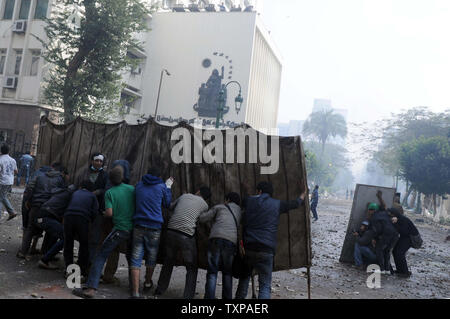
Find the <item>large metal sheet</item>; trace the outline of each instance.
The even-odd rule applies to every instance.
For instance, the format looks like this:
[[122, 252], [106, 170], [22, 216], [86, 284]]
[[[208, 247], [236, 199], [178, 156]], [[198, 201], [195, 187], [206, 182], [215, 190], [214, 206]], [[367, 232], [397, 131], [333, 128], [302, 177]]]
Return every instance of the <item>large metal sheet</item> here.
[[354, 259], [353, 254], [354, 250], [355, 238], [352, 234], [352, 230], [358, 230], [363, 220], [367, 220], [367, 205], [371, 202], [380, 203], [376, 195], [379, 190], [382, 192], [382, 198], [387, 206], [387, 208], [392, 207], [394, 197], [396, 192], [396, 188], [390, 188], [378, 186], [370, 185], [357, 184], [354, 195], [352, 207], [346, 234], [343, 245], [339, 262], [347, 263], [354, 263]]

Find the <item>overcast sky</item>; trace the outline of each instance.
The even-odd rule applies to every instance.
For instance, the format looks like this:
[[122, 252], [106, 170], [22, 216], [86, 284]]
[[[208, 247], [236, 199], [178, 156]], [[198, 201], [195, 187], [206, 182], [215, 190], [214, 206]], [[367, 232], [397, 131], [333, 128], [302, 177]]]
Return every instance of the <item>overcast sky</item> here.
[[263, 2], [261, 8], [261, 17], [272, 36], [284, 59], [278, 122], [287, 122], [291, 119], [305, 119], [311, 111], [314, 98], [332, 99], [332, 106], [336, 108], [347, 108], [349, 112], [349, 121], [372, 121], [387, 115], [391, 112], [416, 106], [430, 106], [433, 111], [441, 111], [450, 108], [450, 0], [258, 0]]

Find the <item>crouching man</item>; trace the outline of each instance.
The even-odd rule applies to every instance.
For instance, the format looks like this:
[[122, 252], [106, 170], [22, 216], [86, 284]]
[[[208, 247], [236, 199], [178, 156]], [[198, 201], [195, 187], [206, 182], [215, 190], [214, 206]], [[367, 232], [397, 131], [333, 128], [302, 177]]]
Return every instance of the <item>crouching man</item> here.
[[354, 255], [355, 267], [359, 269], [364, 270], [366, 265], [375, 264], [377, 263], [376, 253], [375, 252], [375, 239], [374, 241], [375, 234], [373, 230], [369, 229], [369, 221], [363, 221], [360, 226], [359, 231], [352, 233], [356, 237], [356, 241], [354, 247]]

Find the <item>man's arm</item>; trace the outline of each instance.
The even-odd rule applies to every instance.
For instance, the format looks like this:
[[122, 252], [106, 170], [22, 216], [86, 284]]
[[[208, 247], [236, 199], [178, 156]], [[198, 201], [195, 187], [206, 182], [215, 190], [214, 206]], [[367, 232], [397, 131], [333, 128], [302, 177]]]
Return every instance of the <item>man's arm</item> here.
[[300, 197], [295, 200], [285, 201], [280, 201], [280, 214], [285, 213], [286, 213], [290, 210], [298, 208], [304, 201], [305, 196], [305, 192], [301, 194]]
[[217, 206], [214, 206], [214, 207], [207, 211], [201, 214], [200, 213], [199, 220], [202, 224], [203, 223], [213, 220], [217, 212]]
[[112, 208], [106, 208], [104, 216], [108, 217], [112, 217], [113, 216], [113, 212]]

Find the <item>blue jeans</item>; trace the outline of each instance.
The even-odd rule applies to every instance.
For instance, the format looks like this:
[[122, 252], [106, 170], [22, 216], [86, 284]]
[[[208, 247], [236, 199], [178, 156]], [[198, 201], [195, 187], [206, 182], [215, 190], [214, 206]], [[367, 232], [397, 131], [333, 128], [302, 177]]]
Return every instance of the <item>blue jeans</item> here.
[[[90, 270], [87, 282], [87, 287], [97, 289], [98, 287], [102, 271], [107, 259], [112, 252], [122, 243], [129, 240], [131, 236], [130, 232], [126, 231], [118, 230], [113, 229], [111, 233], [107, 237], [104, 241], [101, 247], [99, 252], [96, 256]], [[129, 261], [129, 256], [127, 256], [127, 261]]]
[[132, 242], [132, 250], [130, 264], [130, 268], [140, 269], [143, 257], [146, 256], [146, 266], [155, 266], [156, 264], [159, 245], [160, 239], [161, 229], [151, 229], [137, 226], [133, 229]]
[[[246, 250], [245, 253], [245, 257], [246, 261], [252, 270], [253, 269], [258, 274], [259, 292], [258, 299], [271, 299], [271, 287], [273, 264], [274, 254], [265, 252], [257, 252]], [[238, 288], [237, 289], [235, 299], [245, 299], [247, 295], [250, 276], [239, 280]]]
[[232, 267], [233, 261], [236, 251], [236, 245], [228, 240], [217, 238], [209, 239], [207, 256], [208, 260], [207, 277], [205, 288], [205, 299], [215, 299], [217, 276], [219, 270], [222, 270], [222, 280], [223, 284], [222, 289], [222, 299], [232, 299]]
[[11, 192], [12, 185], [0, 185], [0, 204], [4, 204], [3, 205], [9, 214], [15, 213], [14, 212], [14, 210], [7, 196], [8, 196], [8, 193]]
[[360, 266], [364, 264], [373, 264], [377, 262], [377, 258], [376, 255], [369, 247], [365, 246], [363, 246], [359, 245], [361, 244], [355, 243], [354, 250], [354, 256], [355, 264], [356, 266]]
[[28, 185], [29, 181], [30, 173], [30, 167], [26, 165], [20, 169], [18, 174], [17, 179], [16, 185], [18, 186], [20, 185], [20, 181], [21, 177], [25, 176], [26, 182], [25, 182], [26, 184], [24, 185]]

